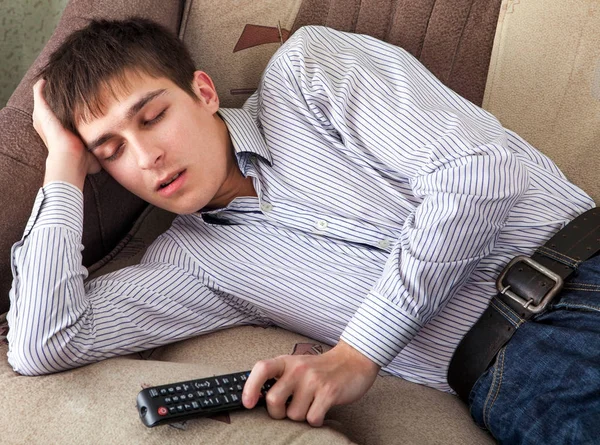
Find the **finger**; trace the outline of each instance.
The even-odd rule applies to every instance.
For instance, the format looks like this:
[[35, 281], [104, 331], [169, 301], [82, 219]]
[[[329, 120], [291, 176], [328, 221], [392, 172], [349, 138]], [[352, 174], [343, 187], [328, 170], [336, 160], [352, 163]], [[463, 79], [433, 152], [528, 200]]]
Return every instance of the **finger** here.
[[326, 414], [334, 403], [334, 402], [331, 396], [325, 392], [321, 391], [316, 394], [314, 399], [308, 411], [306, 416], [306, 420], [310, 425], [315, 427], [319, 427], [323, 425], [324, 419]]
[[285, 369], [285, 362], [279, 358], [267, 360], [261, 360], [255, 364], [244, 386], [242, 397], [242, 402], [246, 408], [253, 408], [258, 401], [261, 394], [261, 389], [263, 385], [268, 379], [280, 377], [283, 373]]
[[34, 108], [36, 104], [37, 105], [43, 107], [46, 105], [45, 96], [44, 98], [43, 91], [46, 84], [46, 80], [42, 78], [41, 78], [34, 84], [33, 88], [34, 104]]
[[[304, 421], [314, 398], [314, 390], [311, 388], [298, 388], [298, 387], [293, 390], [293, 397], [290, 404], [288, 406], [286, 412], [286, 416], [292, 420], [299, 421]], [[282, 381], [281, 379], [278, 384]]]
[[266, 395], [266, 405], [270, 416], [275, 419], [284, 419], [287, 415], [287, 402], [295, 391], [296, 382], [288, 377], [284, 374], [268, 391]]

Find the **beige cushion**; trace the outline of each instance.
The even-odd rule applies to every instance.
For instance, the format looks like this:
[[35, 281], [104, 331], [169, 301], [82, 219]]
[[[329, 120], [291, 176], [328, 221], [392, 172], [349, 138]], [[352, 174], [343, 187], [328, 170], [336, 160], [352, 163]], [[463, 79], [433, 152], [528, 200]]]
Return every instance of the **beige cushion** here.
[[527, 1], [505, 0], [501, 9], [483, 106], [499, 118], [503, 125], [515, 131], [554, 160], [572, 182], [580, 186], [598, 202], [600, 198], [600, 182], [597, 177], [600, 164], [600, 5], [594, 1], [567, 2], [552, 0]]
[[296, 18], [302, 0], [264, 0], [257, 2], [246, 0], [197, 0], [187, 2], [179, 36], [189, 48], [198, 69], [206, 70], [213, 80], [223, 107], [240, 107], [249, 96], [258, 86], [261, 74], [269, 59], [288, 35]]
[[[240, 411], [214, 418], [195, 419], [176, 426], [163, 426], [147, 429], [139, 420], [135, 405], [136, 395], [143, 387], [249, 369], [258, 359], [292, 352], [296, 343], [312, 343], [311, 339], [277, 328], [241, 327], [192, 339], [142, 354], [147, 360], [142, 360], [138, 354], [115, 358], [81, 368], [48, 376], [26, 377], [15, 374], [5, 361], [0, 362], [0, 391], [4, 404], [0, 424], [0, 441], [9, 444], [174, 444], [183, 443], [206, 444], [345, 444], [350, 443], [387, 445], [396, 443], [417, 444], [450, 443], [479, 445], [493, 442], [488, 435], [473, 424], [464, 405], [454, 396], [404, 381], [393, 376], [379, 377], [371, 390], [357, 403], [331, 409], [323, 428], [312, 428], [306, 423], [287, 420], [277, 421], [270, 418], [263, 406], [251, 411]], [[0, 344], [0, 355], [6, 355], [6, 344]]]

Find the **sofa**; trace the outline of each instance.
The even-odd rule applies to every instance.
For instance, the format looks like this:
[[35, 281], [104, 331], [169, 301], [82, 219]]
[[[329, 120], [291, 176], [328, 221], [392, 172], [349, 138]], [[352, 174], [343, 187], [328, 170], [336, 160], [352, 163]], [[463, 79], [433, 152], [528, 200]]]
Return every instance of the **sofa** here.
[[[514, 0], [240, 0], [70, 0], [51, 38], [0, 114], [0, 315], [0, 363], [0, 396], [4, 402], [0, 423], [0, 444], [174, 444], [179, 443], [242, 444], [478, 444], [495, 443], [489, 434], [472, 423], [467, 407], [455, 396], [381, 373], [371, 390], [359, 402], [330, 409], [322, 428], [314, 428], [303, 422], [271, 419], [263, 406], [149, 429], [140, 422], [135, 405], [136, 395], [144, 387], [250, 369], [257, 360], [283, 354], [319, 354], [332, 347], [277, 327], [243, 327], [226, 330], [138, 353], [119, 357], [52, 375], [28, 377], [16, 374], [7, 362], [6, 323], [11, 279], [10, 246], [21, 237], [44, 173], [46, 150], [31, 124], [32, 90], [35, 74], [50, 54], [69, 33], [96, 17], [121, 18], [139, 14], [164, 24], [186, 42], [198, 67], [213, 76], [223, 107], [239, 107], [258, 85], [261, 71], [278, 47], [302, 25], [315, 24], [371, 35], [407, 49], [449, 87], [496, 115], [505, 127], [515, 131], [554, 160], [569, 179], [587, 191], [597, 201], [600, 196], [596, 170], [600, 163], [600, 5], [596, 1]], [[155, 237], [168, 228], [175, 215], [150, 206], [128, 193], [103, 172], [87, 178], [84, 193], [83, 261], [91, 278], [137, 262]]]

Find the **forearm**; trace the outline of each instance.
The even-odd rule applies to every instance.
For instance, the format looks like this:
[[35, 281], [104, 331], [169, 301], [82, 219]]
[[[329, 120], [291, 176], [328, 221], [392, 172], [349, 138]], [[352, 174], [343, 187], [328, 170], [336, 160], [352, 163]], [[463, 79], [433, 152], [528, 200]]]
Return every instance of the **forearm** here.
[[9, 360], [15, 369], [24, 374], [36, 374], [54, 372], [74, 366], [65, 361], [64, 349], [69, 340], [69, 328], [86, 309], [83, 281], [88, 273], [81, 263], [81, 242], [83, 218], [83, 198], [80, 191], [64, 184], [52, 183], [43, 188], [36, 199], [36, 204], [22, 240], [14, 245], [12, 251], [13, 286], [10, 292], [11, 306], [8, 316], [9, 326]]

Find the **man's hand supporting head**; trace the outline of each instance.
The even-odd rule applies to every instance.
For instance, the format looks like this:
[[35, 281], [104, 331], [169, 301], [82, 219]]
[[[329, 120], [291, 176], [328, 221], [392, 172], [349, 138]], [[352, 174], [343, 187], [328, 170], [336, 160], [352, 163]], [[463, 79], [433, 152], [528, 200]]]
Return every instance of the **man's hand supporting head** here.
[[48, 150], [48, 156], [46, 162], [46, 169], [44, 181], [44, 185], [54, 181], [63, 181], [74, 185], [83, 191], [84, 182], [86, 175], [99, 172], [101, 168], [95, 157], [88, 151], [80, 138], [72, 132], [64, 128], [45, 100], [43, 92], [46, 80], [40, 78], [33, 87], [34, 102], [33, 119], [33, 126], [45, 144]]
[[[313, 426], [322, 426], [327, 411], [333, 406], [347, 404], [357, 400], [365, 394], [374, 382], [380, 367], [353, 347], [341, 340], [338, 344], [328, 352], [318, 356], [301, 355], [301, 356], [286, 355], [267, 360], [263, 360], [256, 363], [244, 387], [242, 400], [246, 408], [253, 408], [259, 399], [261, 386], [270, 378], [276, 378], [277, 382], [268, 392], [266, 396], [267, 409], [271, 417], [278, 419], [288, 418], [298, 421], [306, 421]], [[291, 395], [291, 403], [286, 404]]]

